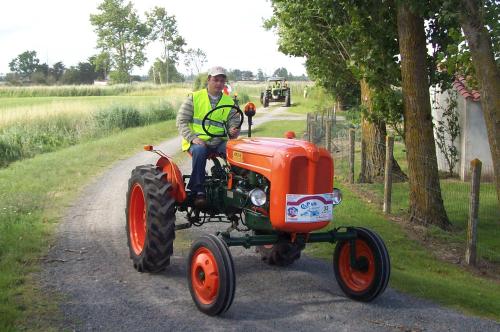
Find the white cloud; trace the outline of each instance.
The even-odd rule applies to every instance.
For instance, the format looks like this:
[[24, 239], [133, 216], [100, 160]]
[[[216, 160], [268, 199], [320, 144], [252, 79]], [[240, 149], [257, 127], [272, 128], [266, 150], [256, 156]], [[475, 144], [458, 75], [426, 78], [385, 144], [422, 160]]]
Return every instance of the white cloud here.
[[[302, 58], [292, 58], [278, 52], [276, 43], [277, 39], [273, 32], [265, 31], [262, 26], [263, 18], [271, 17], [272, 11], [270, 3], [265, 0], [247, 1], [243, 0], [221, 1], [169, 0], [134, 0], [133, 4], [138, 13], [144, 17], [144, 12], [150, 10], [155, 6], [165, 7], [170, 15], [176, 15], [179, 33], [187, 40], [188, 47], [201, 48], [208, 54], [208, 66], [221, 65], [228, 68], [257, 71], [260, 67], [269, 75], [277, 68], [283, 66], [296, 75], [305, 73]], [[97, 6], [102, 1], [90, 0], [49, 0], [45, 1], [28, 0], [2, 1], [0, 11], [3, 15], [0, 21], [0, 73], [9, 72], [8, 63], [18, 55], [27, 50], [35, 50], [41, 62], [47, 62], [51, 65], [60, 60], [67, 66], [74, 65], [81, 61], [85, 61], [95, 53], [96, 35], [89, 20], [90, 14], [97, 13]], [[160, 53], [158, 45], [152, 45], [147, 48], [148, 63], [142, 68], [135, 68], [134, 73], [146, 73], [151, 63]]]

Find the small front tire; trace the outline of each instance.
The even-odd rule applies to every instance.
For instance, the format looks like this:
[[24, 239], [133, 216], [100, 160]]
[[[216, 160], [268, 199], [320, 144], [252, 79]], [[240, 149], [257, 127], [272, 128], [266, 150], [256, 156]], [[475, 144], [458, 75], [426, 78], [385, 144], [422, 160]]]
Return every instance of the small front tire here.
[[187, 264], [188, 268], [187, 275], [189, 289], [193, 300], [200, 311], [208, 315], [213, 316], [219, 315], [227, 311], [233, 302], [236, 286], [234, 265], [231, 254], [225, 242], [213, 235], [204, 235], [195, 240], [191, 247]]
[[357, 234], [357, 238], [355, 241], [356, 259], [359, 266], [352, 267], [350, 257], [351, 245], [349, 240], [341, 241], [336, 246], [333, 259], [333, 265], [335, 276], [340, 287], [347, 296], [355, 300], [366, 302], [370, 302], [383, 293], [388, 283], [390, 275], [390, 258], [386, 247], [382, 239], [374, 232], [365, 228], [354, 228]]

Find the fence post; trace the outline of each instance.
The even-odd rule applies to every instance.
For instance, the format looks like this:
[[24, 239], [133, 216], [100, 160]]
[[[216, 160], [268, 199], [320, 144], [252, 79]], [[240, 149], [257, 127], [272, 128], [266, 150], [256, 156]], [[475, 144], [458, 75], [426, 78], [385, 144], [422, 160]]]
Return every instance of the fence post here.
[[351, 128], [349, 131], [349, 141], [350, 147], [349, 166], [349, 181], [352, 185], [354, 182], [354, 175], [355, 147], [355, 130]]
[[325, 135], [326, 145], [325, 143], [326, 148], [330, 153], [332, 152], [331, 143], [332, 137], [331, 139], [332, 129], [332, 121], [328, 116], [326, 123]]
[[307, 141], [310, 141], [311, 139], [311, 131], [310, 129], [311, 117], [310, 113], [307, 113], [306, 128], [306, 136]]
[[385, 170], [384, 193], [383, 212], [387, 214], [391, 214], [391, 208], [392, 186], [392, 166], [394, 142], [394, 138], [391, 136], [386, 136], [386, 149]]
[[480, 189], [480, 183], [482, 163], [479, 159], [475, 159], [471, 161], [472, 174], [471, 177], [471, 188], [469, 204], [469, 216], [467, 234], [467, 245], [465, 258], [466, 264], [476, 266], [477, 234], [477, 227], [479, 207]]

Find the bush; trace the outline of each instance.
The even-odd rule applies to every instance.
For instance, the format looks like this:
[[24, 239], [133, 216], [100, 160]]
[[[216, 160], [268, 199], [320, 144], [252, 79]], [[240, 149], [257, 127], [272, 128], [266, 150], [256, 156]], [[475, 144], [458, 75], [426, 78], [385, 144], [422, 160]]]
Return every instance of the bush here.
[[116, 106], [110, 110], [106, 110], [98, 112], [94, 114], [94, 118], [98, 127], [106, 130], [119, 129], [123, 129], [140, 126], [142, 123], [141, 115], [139, 111], [133, 107], [128, 106], [126, 107], [120, 106]]
[[193, 91], [196, 91], [205, 88], [207, 85], [208, 73], [201, 73], [197, 75], [194, 81]]

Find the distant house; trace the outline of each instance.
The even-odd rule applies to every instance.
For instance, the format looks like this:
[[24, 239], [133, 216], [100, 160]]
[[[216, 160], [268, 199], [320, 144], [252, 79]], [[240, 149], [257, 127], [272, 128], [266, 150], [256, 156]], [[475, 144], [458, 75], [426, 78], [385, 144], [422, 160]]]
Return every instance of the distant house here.
[[[458, 115], [461, 132], [454, 143], [458, 150], [458, 155], [459, 159], [454, 170], [462, 180], [468, 180], [470, 173], [470, 161], [477, 158], [482, 161], [482, 179], [487, 180], [493, 178], [493, 169], [492, 158], [483, 113], [480, 102], [480, 96], [479, 92], [468, 88], [464, 78], [460, 77], [455, 80], [452, 90], [440, 91], [432, 86], [431, 91], [432, 115], [435, 122], [442, 119], [443, 109], [449, 105], [450, 98], [456, 98], [457, 105], [456, 108]], [[439, 170], [448, 171], [448, 166], [444, 156], [436, 144], [436, 151]], [[436, 138], [436, 128], [434, 132]]]

